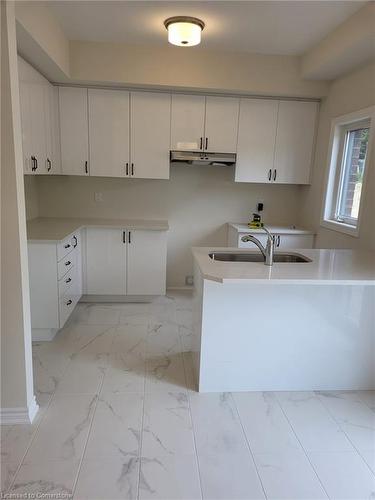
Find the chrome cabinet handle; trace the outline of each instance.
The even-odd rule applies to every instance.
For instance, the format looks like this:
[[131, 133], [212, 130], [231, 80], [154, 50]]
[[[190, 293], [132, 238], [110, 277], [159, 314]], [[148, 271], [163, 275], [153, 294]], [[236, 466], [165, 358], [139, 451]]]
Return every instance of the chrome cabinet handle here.
[[71, 261], [68, 261], [64, 263], [66, 264], [64, 265], [69, 266], [71, 263]]
[[85, 173], [88, 174], [88, 161], [85, 161]]
[[273, 180], [276, 181], [277, 174], [277, 170], [275, 169], [274, 168], [274, 173]]
[[76, 236], [74, 235], [72, 239], [74, 239], [74, 242], [73, 247], [76, 248], [78, 244], [78, 241]]
[[268, 178], [269, 181], [271, 181], [272, 173], [272, 169], [269, 169]]
[[208, 137], [206, 137], [205, 142], [205, 148], [207, 151], [208, 147]]
[[200, 148], [198, 149], [202, 150], [203, 148], [203, 137], [200, 137]]
[[69, 299], [66, 304], [68, 306], [72, 304], [72, 300], [70, 299]]

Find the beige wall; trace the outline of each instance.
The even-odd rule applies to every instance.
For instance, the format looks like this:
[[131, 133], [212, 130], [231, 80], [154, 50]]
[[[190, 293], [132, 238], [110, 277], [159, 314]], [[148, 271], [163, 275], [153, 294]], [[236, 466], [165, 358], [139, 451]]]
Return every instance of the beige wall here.
[[[289, 224], [296, 223], [298, 208], [299, 188], [295, 186], [270, 185], [234, 183], [234, 167], [197, 167], [171, 166], [171, 177], [170, 181], [72, 177], [37, 177], [37, 186], [40, 216], [74, 217], [83, 216], [122, 218], [168, 218], [170, 225], [168, 252], [167, 275], [168, 286], [184, 286], [185, 276], [192, 274], [192, 261], [190, 248], [195, 245], [225, 245], [227, 233], [226, 221], [246, 221], [255, 209], [256, 203], [262, 200], [265, 204], [265, 222], [269, 221]], [[103, 202], [97, 203], [93, 200], [95, 191], [103, 192]], [[35, 201], [27, 206], [34, 207]], [[29, 201], [33, 196], [29, 193]]]
[[71, 42], [70, 77], [75, 82], [87, 82], [99, 84], [115, 84], [124, 86], [150, 86], [239, 93], [248, 94], [305, 97], [319, 97], [326, 94], [329, 85], [325, 82], [303, 80], [300, 73], [300, 58], [295, 56], [266, 55], [217, 51], [195, 48], [183, 51], [178, 47], [169, 46], [165, 48], [127, 45], [119, 43], [83, 42]]
[[35, 218], [39, 216], [39, 207], [37, 189], [37, 179], [35, 176], [25, 175], [24, 178], [25, 203], [26, 209], [26, 216], [27, 220]]
[[16, 15], [18, 26], [18, 43], [22, 45], [22, 51], [24, 56], [34, 62], [34, 65], [43, 65], [49, 57], [50, 61], [47, 64], [48, 70], [43, 73], [50, 72], [54, 64], [56, 65], [62, 74], [69, 75], [70, 67], [70, 61], [69, 42], [62, 30], [59, 24], [46, 3], [44, 5], [39, 2], [31, 1], [22, 1], [18, 0], [16, 3]]
[[300, 222], [316, 228], [318, 232], [317, 246], [323, 248], [337, 247], [342, 248], [375, 248], [375, 147], [373, 147], [369, 165], [369, 173], [363, 195], [363, 210], [359, 238], [358, 238], [320, 227], [320, 217], [324, 190], [331, 122], [332, 118], [371, 106], [375, 104], [375, 64], [370, 64], [332, 83], [328, 96], [321, 105], [319, 125], [312, 185], [301, 189], [301, 211]]
[[18, 78], [14, 11], [14, 2], [1, 2], [1, 176], [1, 378], [1, 412], [3, 419], [15, 414], [24, 412], [24, 418], [28, 418], [28, 411], [34, 404], [32, 366], [30, 309], [26, 230], [23, 178], [23, 170]]

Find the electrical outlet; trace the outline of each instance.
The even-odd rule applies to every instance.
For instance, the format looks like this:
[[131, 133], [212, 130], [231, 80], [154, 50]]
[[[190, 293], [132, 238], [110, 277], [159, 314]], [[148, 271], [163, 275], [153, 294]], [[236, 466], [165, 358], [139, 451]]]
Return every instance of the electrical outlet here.
[[95, 192], [94, 194], [94, 198], [95, 202], [103, 202], [103, 193], [101, 192]]
[[194, 279], [192, 275], [187, 275], [185, 278], [185, 285], [188, 286], [193, 286], [194, 284]]

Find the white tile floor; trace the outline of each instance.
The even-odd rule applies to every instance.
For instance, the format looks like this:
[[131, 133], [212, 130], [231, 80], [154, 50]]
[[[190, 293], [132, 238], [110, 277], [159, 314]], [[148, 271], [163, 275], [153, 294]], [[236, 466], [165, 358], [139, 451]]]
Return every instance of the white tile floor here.
[[1, 430], [2, 492], [72, 495], [76, 499], [227, 499], [367, 499], [375, 499], [375, 392], [313, 393], [271, 393], [201, 394], [195, 393], [189, 352], [191, 343], [191, 299], [188, 293], [173, 293], [148, 304], [79, 305], [69, 323], [53, 342], [34, 344], [35, 381], [41, 410], [33, 426], [4, 426]]

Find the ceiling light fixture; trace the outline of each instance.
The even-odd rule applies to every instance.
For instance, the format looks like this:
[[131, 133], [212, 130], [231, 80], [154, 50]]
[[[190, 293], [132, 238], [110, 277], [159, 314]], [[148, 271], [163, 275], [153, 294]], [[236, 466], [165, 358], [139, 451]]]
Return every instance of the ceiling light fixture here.
[[168, 31], [168, 42], [174, 45], [186, 47], [198, 45], [201, 41], [201, 33], [205, 26], [204, 22], [197, 18], [185, 16], [178, 16], [169, 18], [164, 21], [164, 25]]

